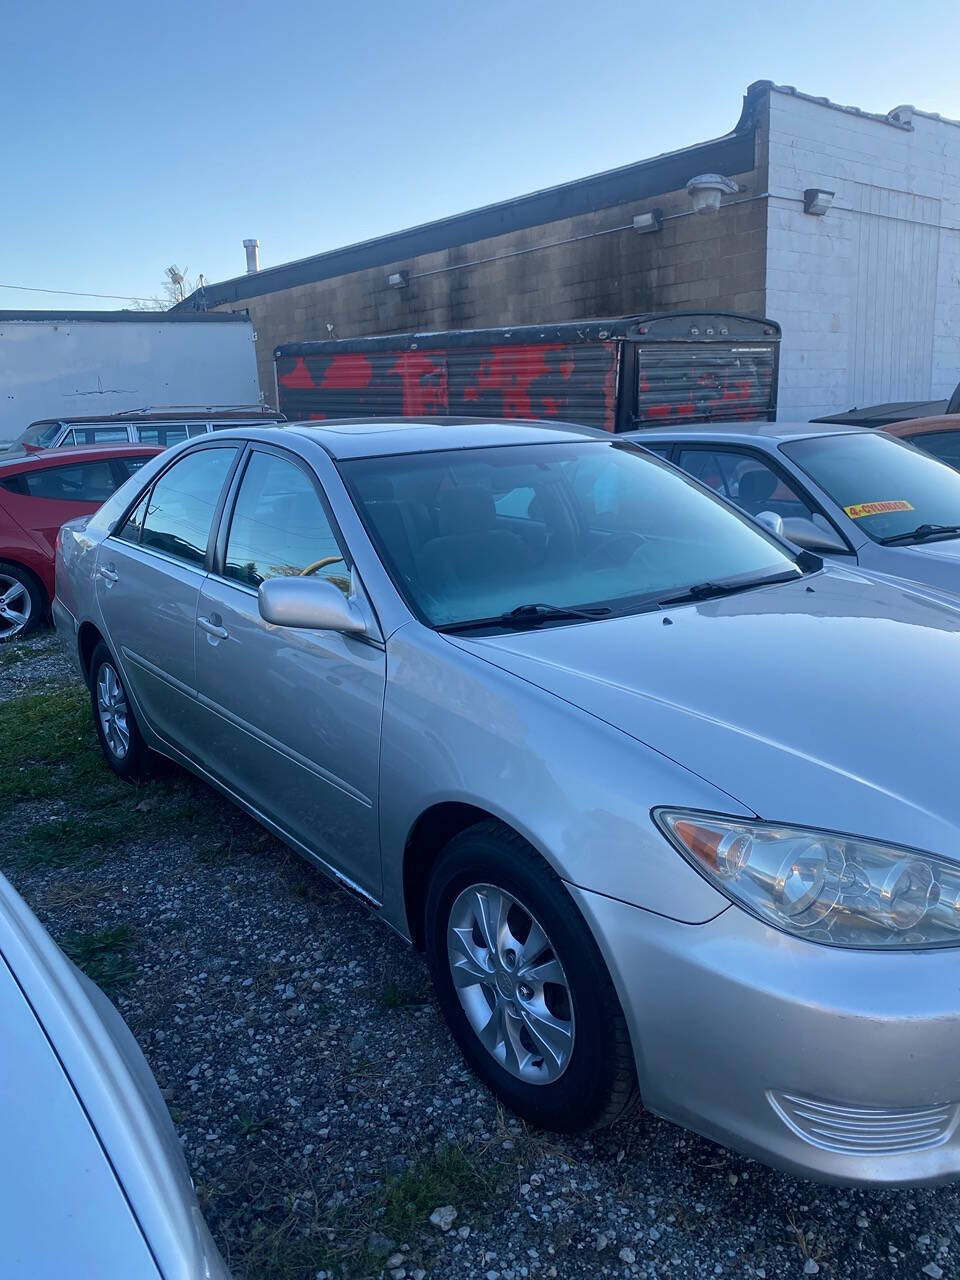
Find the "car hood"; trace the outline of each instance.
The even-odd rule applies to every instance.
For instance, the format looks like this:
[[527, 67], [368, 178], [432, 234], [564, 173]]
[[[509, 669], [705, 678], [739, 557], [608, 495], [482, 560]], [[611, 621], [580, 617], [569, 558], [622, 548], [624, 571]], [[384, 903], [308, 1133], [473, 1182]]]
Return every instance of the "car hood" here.
[[[844, 569], [831, 568], [791, 583], [762, 587], [715, 600], [617, 619], [480, 638], [457, 637], [461, 647], [621, 729], [714, 785], [764, 819], [824, 827], [960, 855], [960, 790], [951, 777], [960, 749], [960, 606], [923, 590]], [[678, 794], [663, 796], [663, 804], [683, 803], [678, 774]]]

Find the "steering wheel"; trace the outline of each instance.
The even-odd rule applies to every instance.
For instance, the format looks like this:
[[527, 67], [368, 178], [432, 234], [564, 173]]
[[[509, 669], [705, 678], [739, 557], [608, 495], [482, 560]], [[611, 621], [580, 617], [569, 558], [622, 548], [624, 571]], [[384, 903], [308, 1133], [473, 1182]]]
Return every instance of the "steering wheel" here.
[[313, 562], [300, 571], [299, 576], [309, 576], [321, 569], [331, 564], [343, 561], [343, 556], [339, 555], [325, 557]]
[[625, 563], [635, 551], [639, 550], [645, 540], [642, 536], [632, 531], [624, 531], [616, 534], [595, 548], [584, 557], [583, 565], [587, 568], [598, 568], [613, 567], [621, 563]]

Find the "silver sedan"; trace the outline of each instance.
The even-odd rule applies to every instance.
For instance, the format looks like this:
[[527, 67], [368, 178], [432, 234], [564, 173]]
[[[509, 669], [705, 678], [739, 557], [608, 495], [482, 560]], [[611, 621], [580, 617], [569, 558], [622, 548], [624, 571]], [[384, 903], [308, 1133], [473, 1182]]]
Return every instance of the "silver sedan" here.
[[119, 1278], [126, 1280], [229, 1280], [229, 1275], [203, 1221], [177, 1137], [155, 1081], [130, 1032], [106, 997], [65, 958], [7, 880], [0, 874], [0, 1124], [4, 1154], [0, 1168], [0, 1274], [40, 1280]]
[[149, 463], [93, 517], [64, 527], [57, 566], [56, 624], [87, 682], [105, 759], [120, 776], [137, 777], [157, 751], [205, 777], [427, 953], [440, 1005], [468, 1062], [508, 1105], [534, 1123], [562, 1130], [588, 1129], [620, 1117], [636, 1103], [764, 1160], [819, 1178], [884, 1183], [935, 1181], [960, 1174], [960, 859], [960, 799], [947, 770], [960, 748], [960, 616], [954, 600], [795, 551], [678, 470], [629, 443], [530, 425], [384, 421], [248, 429], [188, 443]]

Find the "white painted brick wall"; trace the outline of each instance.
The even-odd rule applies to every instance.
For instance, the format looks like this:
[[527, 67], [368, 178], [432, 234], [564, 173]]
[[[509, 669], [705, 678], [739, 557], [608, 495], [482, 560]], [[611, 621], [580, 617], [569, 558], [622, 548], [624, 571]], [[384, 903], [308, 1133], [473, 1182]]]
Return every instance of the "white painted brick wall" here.
[[[780, 417], [802, 419], [887, 399], [936, 398], [948, 396], [960, 379], [960, 126], [916, 115], [910, 131], [774, 90], [770, 93], [766, 313], [782, 325]], [[823, 218], [803, 214], [802, 193], [809, 186], [836, 191], [835, 205]], [[879, 220], [866, 209], [892, 210], [894, 215]], [[907, 217], [935, 226], [935, 231], [916, 226]]]

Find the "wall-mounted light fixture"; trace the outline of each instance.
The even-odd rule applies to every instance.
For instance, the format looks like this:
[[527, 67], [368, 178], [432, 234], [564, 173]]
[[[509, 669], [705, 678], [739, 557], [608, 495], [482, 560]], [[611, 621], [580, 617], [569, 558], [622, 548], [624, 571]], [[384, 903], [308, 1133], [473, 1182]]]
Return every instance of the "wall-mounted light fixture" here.
[[652, 210], [633, 216], [633, 229], [639, 232], [644, 233], [660, 231], [663, 225], [663, 213], [659, 207]]
[[397, 289], [407, 288], [409, 281], [409, 272], [404, 270], [388, 275], [387, 283], [389, 287]]
[[740, 190], [739, 185], [731, 179], [723, 175], [715, 174], [703, 174], [694, 177], [687, 182], [687, 190], [692, 202], [694, 212], [702, 214], [714, 213], [719, 209], [721, 196], [725, 194], [737, 194]]
[[816, 216], [822, 216], [831, 208], [836, 192], [813, 188], [804, 190], [804, 212]]

